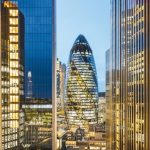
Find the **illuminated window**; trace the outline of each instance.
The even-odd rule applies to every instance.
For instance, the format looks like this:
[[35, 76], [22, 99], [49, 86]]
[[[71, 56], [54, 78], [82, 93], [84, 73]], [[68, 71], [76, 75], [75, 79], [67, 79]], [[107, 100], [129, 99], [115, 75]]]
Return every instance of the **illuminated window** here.
[[11, 77], [10, 82], [10, 84], [13, 86], [18, 85], [19, 82], [18, 79], [12, 79]]
[[18, 70], [12, 69], [10, 69], [10, 76], [18, 76]]
[[13, 51], [11, 52], [16, 51], [18, 50], [18, 44], [10, 44], [10, 51]]
[[18, 121], [17, 120], [13, 121], [15, 120], [11, 121], [10, 122], [10, 127], [13, 128], [18, 128]]
[[10, 59], [18, 59], [18, 53], [10, 53]]
[[[13, 119], [20, 119], [18, 117], [18, 113], [10, 113], [10, 118]], [[16, 110], [15, 108], [14, 110]]]
[[19, 100], [19, 96], [10, 96], [10, 102], [18, 102]]
[[18, 42], [18, 36], [16, 35], [10, 35], [10, 42]]
[[19, 105], [17, 104], [10, 104], [10, 111], [18, 110], [19, 109]]
[[18, 16], [18, 10], [10, 9], [9, 12], [10, 16]]
[[9, 21], [10, 21], [10, 25], [18, 25], [18, 18], [10, 18]]
[[19, 62], [17, 61], [11, 61], [10, 63], [10, 67], [14, 67], [18, 68], [19, 66]]
[[10, 33], [18, 33], [18, 27], [10, 27]]
[[10, 87], [10, 94], [19, 94], [19, 88], [17, 87]]

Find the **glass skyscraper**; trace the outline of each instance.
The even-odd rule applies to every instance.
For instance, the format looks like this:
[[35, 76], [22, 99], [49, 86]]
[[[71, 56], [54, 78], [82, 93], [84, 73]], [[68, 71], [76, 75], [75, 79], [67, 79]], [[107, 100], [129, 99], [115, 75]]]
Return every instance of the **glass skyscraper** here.
[[44, 0], [46, 1], [39, 0], [33, 1], [35, 0], [18, 0], [18, 4], [20, 9], [24, 15], [25, 19], [25, 80], [25, 93], [27, 97], [28, 80], [27, 80], [29, 70], [32, 74], [32, 97], [39, 98], [44, 98], [51, 99], [52, 83], [52, 28], [53, 22], [52, 9], [53, 5], [52, 4], [52, 0]]
[[65, 109], [67, 117], [67, 120], [69, 128], [73, 129], [77, 129], [79, 127], [83, 128], [87, 130], [89, 129], [89, 125], [96, 124], [97, 122], [97, 117], [98, 93], [98, 88], [97, 77], [96, 68], [94, 60], [93, 53], [87, 41], [83, 35], [79, 35], [75, 41], [72, 48], [70, 52], [69, 60], [67, 68], [66, 90], [66, 100]]
[[[20, 133], [21, 129], [19, 123], [23, 124], [24, 117], [23, 111], [20, 110], [21, 102], [23, 102], [27, 96], [28, 84], [28, 72], [31, 72], [32, 76], [32, 98], [40, 103], [40, 100], [48, 102], [48, 106], [52, 105], [52, 60], [52, 55], [54, 55], [55, 35], [55, 21], [54, 23], [55, 17], [54, 13], [55, 1], [53, 0], [44, 0], [46, 1], [38, 0], [0, 0], [1, 6], [0, 4], [1, 10], [0, 18], [1, 20], [0, 25], [1, 29], [0, 31], [1, 35], [0, 40], [1, 43], [0, 48], [1, 52], [0, 59], [1, 72], [0, 73], [1, 80], [0, 81], [1, 85], [0, 92], [0, 101], [2, 109], [0, 111], [0, 120], [1, 124], [0, 135], [0, 149], [20, 149], [19, 145], [25, 146], [20, 141], [20, 135], [23, 142], [23, 133]], [[46, 143], [48, 146], [52, 140], [52, 136], [51, 135], [47, 141], [39, 141], [39, 144], [43, 146]], [[51, 116], [49, 122], [53, 122]], [[52, 125], [51, 123], [49, 131], [51, 131]], [[50, 107], [50, 112], [52, 107]]]
[[[30, 146], [38, 146], [34, 148], [47, 148], [51, 149], [52, 141], [52, 133], [49, 133], [49, 131], [52, 131], [52, 124], [50, 124], [52, 121], [52, 117], [47, 118], [45, 124], [43, 123], [45, 119], [43, 114], [45, 113], [45, 109], [44, 109], [39, 105], [41, 99], [41, 103], [46, 102], [48, 106], [53, 104], [52, 103], [52, 66], [53, 44], [53, 34], [54, 34], [53, 30], [55, 25], [53, 21], [54, 21], [54, 0], [44, 0], [46, 1], [40, 0], [18, 0], [18, 5], [21, 11], [24, 15], [25, 21], [25, 51], [24, 56], [25, 60], [24, 64], [25, 66], [25, 97], [28, 97], [28, 72], [31, 72], [32, 76], [32, 99], [30, 98], [25, 99], [25, 103], [29, 101], [32, 101], [29, 105], [32, 105], [32, 102], [36, 105], [37, 104], [38, 105], [39, 103], [38, 115], [37, 115], [39, 118], [34, 117], [32, 121], [25, 120], [28, 124], [27, 128], [30, 128], [30, 124], [34, 123], [33, 127], [37, 126], [35, 119], [39, 120], [41, 117], [41, 121], [37, 121], [39, 122], [39, 126], [37, 128], [42, 130], [42, 128], [46, 130], [47, 130], [47, 136], [45, 136], [45, 140], [43, 137], [38, 139], [42, 139], [41, 140], [33, 143], [35, 144]], [[46, 109], [48, 115], [52, 111], [50, 106], [48, 111], [48, 109]], [[29, 110], [32, 111], [32, 109]], [[44, 127], [47, 126], [46, 128]], [[41, 133], [36, 133], [39, 134]], [[25, 111], [26, 112], [26, 108]]]
[[150, 21], [149, 17], [150, 11], [150, 5], [149, 0], [112, 0], [112, 45], [111, 50], [112, 64], [111, 69], [112, 97], [110, 97], [112, 104], [112, 111], [113, 117], [111, 121], [112, 127], [111, 138], [110, 142], [113, 150], [146, 150], [150, 149], [150, 126], [150, 118], [149, 91], [149, 79], [150, 81], [149, 72], [149, 61], [150, 57], [149, 52], [149, 38], [150, 34], [149, 31]]

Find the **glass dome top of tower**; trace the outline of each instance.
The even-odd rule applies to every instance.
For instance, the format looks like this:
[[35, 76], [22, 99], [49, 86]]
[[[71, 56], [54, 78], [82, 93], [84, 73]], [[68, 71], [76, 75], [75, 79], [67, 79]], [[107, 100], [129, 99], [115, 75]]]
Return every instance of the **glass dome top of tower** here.
[[84, 36], [85, 35], [80, 34], [77, 38], [74, 43], [74, 45], [79, 44], [85, 44], [89, 45], [88, 42]]

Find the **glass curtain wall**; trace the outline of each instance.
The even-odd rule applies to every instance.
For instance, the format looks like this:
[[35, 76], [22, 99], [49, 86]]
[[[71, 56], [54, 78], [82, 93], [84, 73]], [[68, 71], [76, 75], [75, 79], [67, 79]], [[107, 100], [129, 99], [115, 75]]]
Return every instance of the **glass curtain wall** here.
[[[21, 1], [23, 0], [18, 0], [18, 4], [20, 9], [24, 15], [25, 21], [25, 51], [24, 56], [25, 54], [25, 100], [23, 103], [26, 118], [25, 121], [25, 125], [27, 132], [25, 132], [25, 145], [29, 144], [34, 148], [51, 149], [52, 145], [52, 135], [51, 131], [52, 127], [52, 106], [51, 108], [52, 102], [52, 46], [53, 38], [52, 34], [53, 30], [53, 5], [52, 0], [44, 0], [46, 1], [39, 0], [35, 1], [31, 0]], [[28, 77], [29, 71], [32, 76], [32, 88], [28, 87]], [[29, 99], [27, 93], [32, 93]], [[47, 107], [45, 109], [45, 105], [49, 106], [49, 110]], [[32, 114], [32, 118], [28, 117]], [[36, 108], [36, 106], [37, 105], [40, 107]], [[31, 89], [33, 91], [27, 91]], [[30, 136], [33, 137], [30, 140]], [[28, 108], [25, 106], [29, 106]]]
[[[149, 58], [146, 54], [148, 50], [145, 44], [147, 40], [143, 40], [148, 38], [147, 31], [149, 18], [147, 17], [149, 9], [149, 2], [145, 0], [139, 0], [135, 1], [129, 0], [114, 0], [110, 3], [112, 3], [112, 46], [111, 50], [112, 56], [112, 71], [111, 69], [112, 77], [111, 76], [112, 84], [112, 108], [114, 116], [112, 123], [113, 130], [111, 134], [112, 136], [112, 149], [117, 150], [121, 150], [128, 149], [135, 150], [149, 149], [147, 142], [148, 138], [146, 130], [148, 130], [147, 124], [148, 120], [145, 116], [149, 115], [145, 111], [146, 106], [148, 99], [146, 99], [147, 84], [144, 80], [148, 81], [147, 67], [148, 67], [146, 63]], [[145, 25], [147, 27], [145, 30]]]
[[[54, 37], [55, 39], [54, 31], [55, 27], [54, 18], [54, 0], [44, 0], [46, 1], [38, 0], [1, 0], [0, 3], [1, 11], [0, 12], [1, 17], [0, 30], [1, 34], [0, 41], [2, 43], [0, 46], [1, 53], [0, 54], [1, 57], [0, 62], [1, 70], [0, 75], [1, 79], [0, 81], [1, 85], [0, 92], [0, 101], [2, 108], [0, 112], [1, 124], [0, 135], [0, 149], [12, 149], [31, 148], [52, 149], [52, 61], [52, 57], [54, 49]], [[32, 136], [36, 134], [35, 139], [30, 140], [29, 136]], [[29, 74], [30, 76], [30, 85], [28, 84]], [[32, 93], [29, 98], [28, 93]]]
[[66, 107], [65, 105], [68, 127], [72, 130], [76, 130], [79, 126], [87, 131], [89, 130], [90, 125], [93, 125], [97, 123], [98, 111], [97, 113], [98, 97], [98, 89], [97, 76], [95, 63], [92, 51], [87, 41], [83, 35], [79, 35], [76, 40], [70, 52], [70, 54], [67, 69], [66, 90]]

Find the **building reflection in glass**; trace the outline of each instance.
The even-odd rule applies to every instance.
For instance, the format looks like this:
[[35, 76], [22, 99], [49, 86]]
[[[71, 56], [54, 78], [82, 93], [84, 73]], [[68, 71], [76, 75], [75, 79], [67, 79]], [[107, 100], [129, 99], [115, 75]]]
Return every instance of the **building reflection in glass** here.
[[[25, 51], [24, 55], [25, 61], [25, 100], [22, 104], [25, 115], [25, 125], [27, 129], [28, 127], [28, 132], [25, 132], [25, 143], [24, 141], [25, 146], [29, 144], [31, 148], [37, 146], [39, 146], [35, 148], [51, 148], [52, 142], [51, 130], [52, 126], [52, 107], [51, 109], [52, 103], [52, 64], [53, 30], [54, 25], [53, 20], [53, 14], [54, 16], [53, 9], [53, 0], [44, 0], [46, 1], [40, 0], [18, 0], [18, 5], [20, 9], [24, 15], [25, 21]], [[31, 120], [27, 119], [30, 113], [33, 118]], [[38, 109], [32, 107], [34, 102], [34, 105], [39, 105]], [[49, 108], [44, 108], [42, 103], [46, 103], [45, 105], [49, 106]], [[24, 108], [24, 106], [30, 106], [31, 109]], [[28, 81], [31, 75], [32, 83]], [[27, 137], [31, 135], [31, 139]], [[36, 124], [36, 119], [39, 124]], [[47, 102], [42, 102], [45, 100]]]

